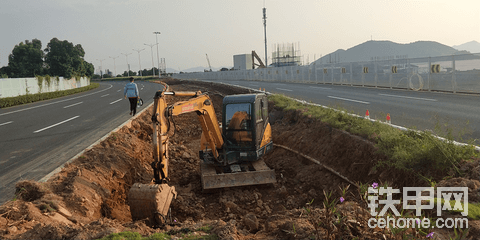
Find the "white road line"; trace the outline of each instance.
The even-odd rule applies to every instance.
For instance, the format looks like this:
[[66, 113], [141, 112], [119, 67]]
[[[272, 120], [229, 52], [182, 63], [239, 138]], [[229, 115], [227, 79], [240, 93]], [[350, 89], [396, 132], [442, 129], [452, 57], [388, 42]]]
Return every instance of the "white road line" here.
[[111, 104], [113, 104], [122, 100], [123, 99], [119, 99], [117, 100], [110, 103]]
[[318, 87], [312, 87], [310, 88], [315, 88], [322, 89], [329, 90], [332, 88]]
[[378, 95], [393, 97], [403, 98], [412, 99], [418, 100], [433, 101], [437, 101], [436, 99], [420, 98], [412, 97], [397, 95], [384, 94], [380, 94]]
[[0, 126], [9, 124], [13, 122], [14, 121], [8, 121], [10, 122], [1, 123]]
[[110, 94], [106, 94], [102, 96], [101, 97], [109, 96], [108, 95]]
[[276, 88], [276, 89], [286, 91], [292, 91], [294, 90], [284, 89], [280, 88]]
[[33, 133], [37, 133], [48, 129], [59, 125], [72, 120], [77, 118], [80, 116], [77, 116], [73, 117], [69, 119], [63, 121], [50, 126], [44, 128], [33, 132]]
[[63, 107], [64, 108], [66, 108], [74, 106], [80, 104], [84, 103], [82, 102], [78, 102], [80, 103], [77, 103]]
[[331, 96], [327, 96], [330, 98], [332, 98], [342, 100], [355, 102], [365, 104], [369, 104], [371, 103], [357, 100], [343, 98]]
[[122, 91], [121, 90], [121, 89], [117, 91], [118, 92]]
[[95, 94], [101, 92], [105, 91], [113, 87], [114, 86], [110, 84], [109, 83], [110, 87], [103, 90], [102, 90], [88, 94], [72, 98], [59, 101], [45, 104], [37, 106], [27, 108], [14, 111], [0, 114], [0, 116], [6, 115], [18, 112], [20, 112], [28, 110], [37, 108], [54, 104], [59, 103], [76, 99], [87, 96]]

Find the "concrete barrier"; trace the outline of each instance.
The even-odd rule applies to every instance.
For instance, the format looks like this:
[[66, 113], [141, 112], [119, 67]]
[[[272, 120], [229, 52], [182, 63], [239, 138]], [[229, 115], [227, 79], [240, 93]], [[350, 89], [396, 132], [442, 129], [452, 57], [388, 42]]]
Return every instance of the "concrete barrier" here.
[[90, 79], [86, 77], [81, 77], [78, 81], [76, 78], [66, 79], [62, 77], [52, 77], [49, 79], [42, 77], [37, 77], [33, 78], [6, 78], [0, 79], [0, 98], [13, 97], [29, 94], [43, 93], [50, 92], [66, 90], [71, 89], [78, 88], [90, 85]]

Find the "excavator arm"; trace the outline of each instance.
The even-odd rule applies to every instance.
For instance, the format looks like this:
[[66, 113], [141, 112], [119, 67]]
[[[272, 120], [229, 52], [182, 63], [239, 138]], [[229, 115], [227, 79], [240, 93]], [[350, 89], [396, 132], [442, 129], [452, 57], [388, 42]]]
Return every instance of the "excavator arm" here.
[[[219, 151], [223, 146], [223, 140], [218, 122], [212, 102], [208, 95], [197, 92], [164, 92], [160, 91], [156, 93], [154, 100], [154, 112], [152, 117], [154, 133], [153, 134], [153, 151], [154, 161], [152, 164], [154, 171], [154, 181], [158, 184], [168, 182], [168, 133], [172, 124], [170, 120], [171, 117], [191, 112], [196, 112], [203, 131], [203, 136], [206, 140], [215, 160], [219, 158]], [[165, 99], [167, 95], [192, 97], [186, 101], [176, 102], [175, 104], [168, 106]]]

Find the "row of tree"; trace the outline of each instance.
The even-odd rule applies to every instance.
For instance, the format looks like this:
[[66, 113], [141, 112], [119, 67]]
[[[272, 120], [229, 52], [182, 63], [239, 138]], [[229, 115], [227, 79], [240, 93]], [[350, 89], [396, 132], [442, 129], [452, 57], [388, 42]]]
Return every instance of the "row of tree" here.
[[84, 60], [85, 51], [80, 44], [75, 45], [67, 40], [61, 41], [56, 38], [52, 38], [43, 51], [42, 45], [40, 40], [34, 38], [31, 42], [27, 40], [15, 46], [8, 58], [8, 66], [0, 68], [0, 76], [7, 76], [11, 78], [33, 77], [38, 75], [62, 76], [68, 79], [75, 76], [85, 76], [92, 77], [94, 73], [94, 65]]
[[[154, 67], [153, 69], [143, 69], [141, 72], [140, 70], [135, 72], [130, 70], [129, 72], [125, 71], [121, 74], [117, 74], [116, 77], [137, 76], [151, 76], [155, 74], [157, 77], [159, 73], [158, 68]], [[103, 74], [103, 78], [109, 78], [114, 77], [114, 74], [108, 69], [107, 68]], [[101, 76], [97, 74], [94, 74], [93, 77], [94, 79], [98, 79], [102, 77]]]

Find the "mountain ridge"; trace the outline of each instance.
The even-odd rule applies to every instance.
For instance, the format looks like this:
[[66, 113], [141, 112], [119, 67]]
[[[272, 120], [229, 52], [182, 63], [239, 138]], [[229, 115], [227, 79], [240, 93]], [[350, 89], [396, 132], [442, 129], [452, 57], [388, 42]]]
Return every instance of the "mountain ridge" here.
[[412, 43], [404, 44], [396, 43], [391, 41], [385, 40], [382, 41], [370, 40], [357, 45], [346, 50], [342, 49], [339, 49], [316, 60], [315, 63], [320, 64], [340, 62], [356, 62], [378, 60], [383, 60], [407, 58], [412, 58], [431, 57], [469, 53], [465, 51], [460, 51], [449, 46], [433, 41], [417, 41]]

